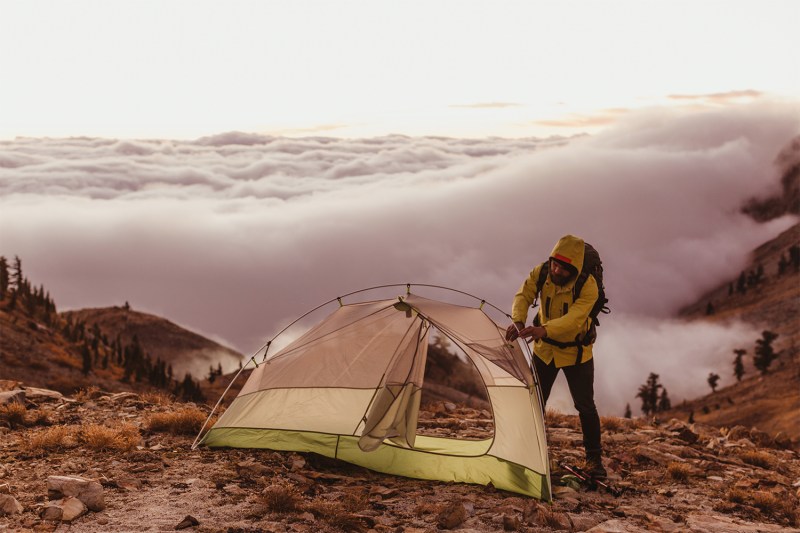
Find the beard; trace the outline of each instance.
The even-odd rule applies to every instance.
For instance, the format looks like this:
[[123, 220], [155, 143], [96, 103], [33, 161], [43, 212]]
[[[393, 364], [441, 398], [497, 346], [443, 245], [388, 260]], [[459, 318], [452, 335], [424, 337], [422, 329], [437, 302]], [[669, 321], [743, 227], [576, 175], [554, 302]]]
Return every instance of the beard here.
[[569, 273], [557, 275], [552, 272], [551, 271], [550, 275], [552, 282], [558, 286], [564, 286], [573, 278], [573, 274]]

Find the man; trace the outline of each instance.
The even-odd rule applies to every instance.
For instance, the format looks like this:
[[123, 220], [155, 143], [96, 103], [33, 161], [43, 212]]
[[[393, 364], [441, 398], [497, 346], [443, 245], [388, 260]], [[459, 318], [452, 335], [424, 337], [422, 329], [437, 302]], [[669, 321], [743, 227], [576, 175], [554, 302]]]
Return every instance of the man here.
[[[599, 296], [598, 284], [593, 276], [588, 276], [578, 296], [573, 300], [573, 290], [583, 267], [585, 246], [584, 241], [572, 235], [566, 235], [560, 239], [554, 248], [547, 263], [534, 268], [515, 296], [512, 308], [512, 325], [507, 328], [506, 339], [512, 341], [520, 337], [534, 341], [534, 364], [540, 382], [544, 402], [546, 403], [559, 370], [563, 369], [575, 407], [579, 413], [587, 462], [590, 466], [590, 472], [596, 478], [606, 478], [606, 472], [602, 465], [601, 432], [600, 422], [593, 395], [594, 364], [592, 350], [594, 335], [590, 314]], [[531, 326], [525, 326], [529, 308], [538, 296], [540, 303], [539, 311]], [[536, 287], [542, 268], [547, 268], [548, 272], [540, 291]]]

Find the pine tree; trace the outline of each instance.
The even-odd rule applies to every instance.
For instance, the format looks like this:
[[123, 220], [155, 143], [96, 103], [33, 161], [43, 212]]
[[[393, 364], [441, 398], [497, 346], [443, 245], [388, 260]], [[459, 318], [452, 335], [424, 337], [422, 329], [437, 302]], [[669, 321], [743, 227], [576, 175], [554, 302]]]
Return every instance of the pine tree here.
[[4, 300], [5, 294], [9, 287], [9, 283], [10, 279], [9, 274], [9, 267], [7, 259], [3, 256], [0, 256], [0, 300]]
[[19, 292], [23, 285], [23, 276], [21, 259], [17, 255], [15, 257], [10, 276], [10, 282], [15, 292]]
[[664, 387], [658, 383], [659, 375], [651, 372], [649, 375], [646, 383], [640, 386], [636, 397], [641, 399], [641, 410], [646, 416], [656, 412], [658, 408], [659, 390]]
[[754, 365], [763, 375], [767, 373], [770, 366], [777, 356], [771, 343], [780, 335], [770, 331], [766, 330], [762, 332], [762, 338], [756, 341], [755, 354], [753, 358]]
[[745, 372], [743, 361], [743, 357], [746, 353], [746, 350], [742, 349], [737, 349], [733, 351], [735, 352], [736, 357], [733, 364], [734, 368], [734, 374], [737, 380], [737, 381], [741, 381], [742, 377]]
[[631, 417], [632, 419], [632, 413], [631, 408], [629, 403], [627, 403], [626, 406], [624, 414], [624, 418], [630, 419]]
[[84, 375], [88, 375], [92, 368], [92, 357], [90, 349], [88, 344], [84, 343], [81, 350], [82, 352], [83, 364], [83, 368], [82, 368]]
[[666, 411], [671, 409], [671, 402], [669, 398], [667, 390], [664, 388], [661, 393], [658, 403], [657, 410], [660, 411]]
[[712, 389], [712, 393], [716, 392], [716, 389], [720, 376], [715, 373], [711, 372], [708, 376], [707, 381], [709, 385]]

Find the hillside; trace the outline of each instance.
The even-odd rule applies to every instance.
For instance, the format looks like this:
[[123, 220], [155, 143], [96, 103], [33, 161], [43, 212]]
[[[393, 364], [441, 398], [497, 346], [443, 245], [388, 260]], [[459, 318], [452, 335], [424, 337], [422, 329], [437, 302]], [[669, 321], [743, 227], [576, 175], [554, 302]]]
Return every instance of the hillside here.
[[43, 387], [69, 393], [94, 385], [110, 390], [131, 390], [131, 385], [119, 382], [123, 375], [122, 369], [113, 365], [108, 369], [99, 368], [89, 374], [83, 372], [83, 357], [81, 345], [66, 338], [62, 332], [63, 324], [55, 312], [45, 312], [40, 308], [29, 309], [27, 305], [11, 304], [12, 295], [7, 291], [0, 302], [0, 379], [24, 382], [32, 386]]
[[48, 388], [69, 394], [94, 386], [110, 391], [136, 391], [159, 390], [186, 399], [201, 401], [205, 399], [199, 383], [185, 371], [196, 367], [200, 380], [209, 375], [210, 368], [219, 369], [222, 363], [237, 364], [241, 357], [238, 353], [184, 329], [164, 319], [123, 308], [78, 311], [59, 314], [55, 302], [42, 285], [36, 287], [24, 276], [21, 259], [16, 258], [10, 266], [5, 257], [0, 256], [0, 380], [24, 383], [28, 386]]
[[[796, 224], [772, 240], [760, 246], [753, 252], [750, 264], [738, 279], [726, 281], [680, 312], [685, 319], [717, 322], [738, 319], [753, 323], [763, 330], [769, 330], [779, 335], [773, 344], [778, 356], [763, 376], [753, 365], [755, 343], [740, 348], [748, 351], [744, 357], [744, 374], [741, 381], [703, 397], [685, 403], [659, 416], [687, 419], [691, 416], [696, 421], [721, 427], [753, 426], [772, 435], [783, 433], [800, 445], [800, 342], [800, 264], [794, 265], [789, 261], [791, 248], [800, 245], [800, 224]], [[721, 365], [716, 374], [730, 376], [733, 372], [734, 353], [728, 361]], [[758, 274], [760, 267], [764, 271], [760, 278]]]
[[164, 318], [133, 310], [128, 307], [113, 306], [115, 307], [85, 309], [60, 313], [66, 320], [85, 323], [88, 328], [98, 327], [102, 335], [113, 340], [119, 338], [123, 344], [131, 344], [135, 336], [143, 349], [154, 360], [159, 359], [172, 367], [174, 376], [181, 379], [187, 372], [198, 378], [207, 377], [211, 368], [216, 370], [219, 365], [228, 370], [238, 366], [244, 357], [236, 351], [179, 326]]

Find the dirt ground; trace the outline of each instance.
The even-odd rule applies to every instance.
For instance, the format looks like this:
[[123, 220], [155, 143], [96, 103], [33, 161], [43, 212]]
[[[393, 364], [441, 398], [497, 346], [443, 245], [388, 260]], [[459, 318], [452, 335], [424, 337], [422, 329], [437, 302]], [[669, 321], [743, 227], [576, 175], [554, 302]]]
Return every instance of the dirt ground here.
[[[360, 531], [420, 533], [451, 529], [459, 531], [718, 531], [799, 531], [800, 458], [796, 452], [780, 448], [769, 436], [743, 427], [725, 430], [673, 421], [661, 423], [614, 418], [603, 418], [605, 457], [610, 483], [625, 492], [620, 496], [579, 486], [563, 471], [553, 466], [554, 502], [548, 503], [482, 486], [417, 480], [382, 474], [316, 455], [265, 450], [208, 449], [190, 450], [194, 435], [154, 429], [153, 415], [207, 409], [131, 393], [110, 394], [96, 391], [73, 398], [29, 398], [24, 415], [0, 412], [0, 490], [20, 502], [23, 512], [0, 517], [0, 531], [116, 532], [139, 531], [174, 531], [188, 515], [187, 530], [202, 532], [301, 532]], [[48, 504], [47, 477], [55, 475], [82, 476], [102, 483], [106, 509], [87, 513], [68, 523], [41, 519], [42, 509]], [[454, 404], [436, 403], [424, 409], [420, 425], [427, 434], [460, 434], [473, 439], [492, 433], [490, 413]], [[547, 417], [551, 463], [580, 463], [583, 448], [577, 418], [550, 412]], [[64, 436], [55, 446], [44, 437], [62, 427]], [[116, 431], [117, 440], [104, 441], [97, 427]]]

